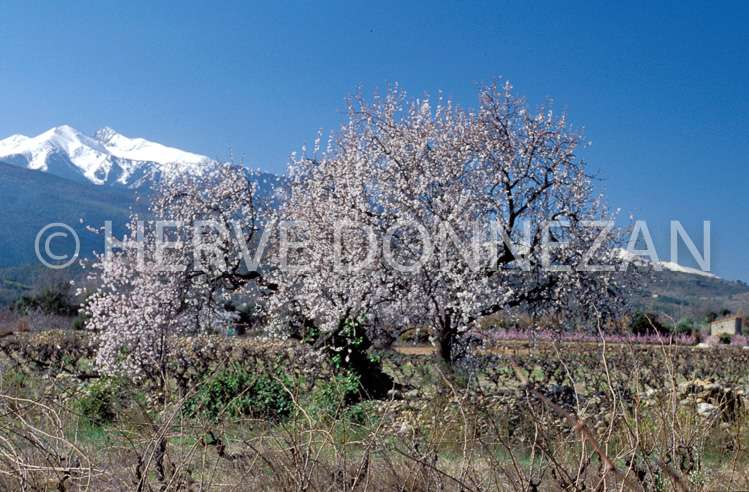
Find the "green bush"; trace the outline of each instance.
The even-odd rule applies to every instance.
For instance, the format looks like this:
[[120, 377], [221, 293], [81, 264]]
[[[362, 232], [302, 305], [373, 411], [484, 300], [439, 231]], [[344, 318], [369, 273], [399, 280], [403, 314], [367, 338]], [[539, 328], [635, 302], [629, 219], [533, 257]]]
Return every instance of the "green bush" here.
[[75, 400], [75, 407], [78, 413], [93, 426], [99, 426], [115, 421], [117, 414], [117, 409], [122, 406], [123, 400], [121, 388], [117, 382], [110, 378], [104, 378], [90, 384], [83, 384], [81, 392]]
[[370, 421], [375, 409], [371, 401], [363, 401], [349, 407], [345, 414], [346, 419], [355, 424], [364, 425]]
[[14, 301], [12, 308], [15, 311], [22, 314], [28, 314], [29, 311], [40, 311], [46, 314], [66, 316], [72, 316], [78, 313], [78, 307], [74, 301], [70, 293], [70, 285], [65, 282], [60, 282], [53, 286], [45, 286], [39, 294], [35, 295], [24, 293]]
[[638, 312], [632, 320], [630, 326], [632, 333], [636, 335], [643, 335], [653, 333], [655, 332], [665, 334], [670, 332], [669, 328], [658, 321], [658, 314], [647, 312]]
[[5, 394], [13, 394], [22, 397], [26, 397], [29, 384], [29, 378], [27, 374], [21, 370], [9, 369], [0, 375], [0, 386]]
[[276, 378], [271, 373], [276, 367], [265, 368], [268, 372], [253, 371], [237, 363], [215, 374], [208, 375], [204, 380], [201, 388], [196, 395], [186, 400], [183, 410], [189, 416], [204, 416], [216, 418], [224, 414], [230, 417], [248, 416], [267, 419], [284, 419], [291, 415], [293, 404], [291, 396], [284, 386], [289, 389], [291, 380], [288, 376], [282, 374]]
[[344, 411], [347, 406], [357, 402], [361, 399], [360, 391], [361, 383], [360, 376], [354, 372], [349, 370], [344, 370], [339, 374], [334, 376], [331, 380], [320, 384], [314, 393], [313, 400], [316, 408], [321, 411], [335, 418], [339, 417]]
[[696, 321], [689, 317], [686, 317], [679, 320], [676, 325], [676, 329], [677, 333], [682, 334], [689, 334], [693, 333], [693, 331], [698, 329], [699, 325]]
[[88, 317], [83, 309], [81, 310], [71, 325], [71, 329], [76, 330], [81, 330], [85, 329], [86, 321], [87, 323]]
[[[378, 355], [367, 353], [372, 344], [365, 329], [366, 317], [345, 320], [343, 329], [329, 340], [323, 349], [331, 364], [338, 385], [342, 384], [347, 387], [356, 385], [355, 389], [348, 393], [347, 402], [352, 403], [356, 401], [362, 396], [367, 396], [373, 398], [383, 398], [393, 386], [393, 380], [389, 375], [383, 372]], [[315, 328], [308, 330], [308, 338], [314, 339], [322, 334]]]
[[731, 342], [731, 335], [728, 333], [723, 333], [718, 336], [720, 343], [725, 344], [730, 344]]

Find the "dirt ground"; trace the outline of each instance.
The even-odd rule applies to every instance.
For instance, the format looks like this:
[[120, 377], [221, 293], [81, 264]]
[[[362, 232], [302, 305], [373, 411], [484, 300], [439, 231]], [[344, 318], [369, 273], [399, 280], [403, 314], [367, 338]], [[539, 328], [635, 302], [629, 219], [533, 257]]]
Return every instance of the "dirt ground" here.
[[397, 352], [406, 355], [430, 355], [434, 353], [437, 347], [426, 345], [406, 345], [404, 346], [393, 346], [392, 348]]

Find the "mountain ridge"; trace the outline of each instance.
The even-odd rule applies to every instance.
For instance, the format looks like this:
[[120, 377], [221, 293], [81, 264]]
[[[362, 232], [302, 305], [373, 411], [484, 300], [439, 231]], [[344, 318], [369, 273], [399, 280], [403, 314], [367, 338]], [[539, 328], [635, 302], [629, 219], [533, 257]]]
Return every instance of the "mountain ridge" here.
[[35, 250], [35, 240], [39, 231], [48, 224], [63, 223], [73, 228], [81, 240], [81, 254], [86, 257], [93, 251], [103, 251], [103, 238], [88, 230], [87, 226], [96, 228], [104, 226], [106, 220], [112, 221], [115, 235], [119, 237], [125, 233], [131, 210], [138, 207], [136, 190], [122, 188], [114, 188], [95, 186], [84, 181], [75, 181], [40, 171], [26, 169], [0, 162], [0, 207], [3, 219], [0, 223], [0, 268], [38, 262]]
[[15, 166], [38, 170], [69, 179], [88, 181], [96, 185], [106, 185], [114, 187], [136, 188], [142, 185], [146, 177], [152, 173], [186, 172], [201, 176], [215, 161], [207, 157], [170, 147], [141, 138], [129, 138], [106, 126], [89, 136], [67, 125], [61, 125], [34, 137], [17, 134], [0, 141], [0, 160]]
[[[129, 219], [131, 209], [146, 204], [136, 205], [136, 189], [148, 195], [148, 179], [153, 175], [157, 180], [175, 171], [200, 177], [213, 171], [216, 162], [207, 157], [169, 147], [140, 138], [127, 138], [109, 127], [103, 127], [90, 136], [64, 124], [32, 138], [18, 134], [0, 141], [0, 208], [3, 220], [0, 224], [0, 268], [36, 262], [35, 241], [37, 235], [47, 224], [60, 223], [72, 227], [81, 240], [81, 257], [90, 256], [93, 251], [101, 251], [103, 247], [102, 239], [93, 235], [87, 227], [101, 228], [106, 220], [113, 221], [117, 237], [121, 236]], [[260, 196], [273, 199], [274, 185], [283, 179], [274, 174], [244, 168], [245, 175], [257, 182]]]
[[689, 274], [701, 276], [709, 278], [720, 279], [722, 278], [708, 271], [707, 271], [682, 265], [675, 262], [659, 260], [655, 265], [651, 260], [646, 257], [630, 252], [623, 248], [619, 248], [618, 255], [619, 259], [637, 266], [643, 266], [652, 268], [656, 267], [662, 270]]

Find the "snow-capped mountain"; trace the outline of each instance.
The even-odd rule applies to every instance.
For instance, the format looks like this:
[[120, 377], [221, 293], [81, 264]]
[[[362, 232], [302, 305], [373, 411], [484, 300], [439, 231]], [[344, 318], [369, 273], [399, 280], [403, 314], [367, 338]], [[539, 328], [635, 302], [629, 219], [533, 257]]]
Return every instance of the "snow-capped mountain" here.
[[[720, 277], [712, 273], [695, 268], [680, 265], [674, 262], [658, 261], [658, 266], [662, 269], [670, 271], [693, 274], [711, 278], [719, 279]], [[621, 247], [618, 254], [620, 260], [625, 260], [633, 265], [651, 266], [652, 262], [646, 257], [629, 252]]]
[[677, 272], [688, 273], [713, 278], [721, 278], [707, 271], [705, 271], [695, 268], [683, 266], [673, 262], [659, 261], [659, 266], [666, 270]]
[[144, 177], [153, 172], [164, 174], [177, 170], [199, 175], [209, 168], [212, 160], [207, 157], [172, 148], [140, 138], [128, 138], [107, 127], [102, 128], [89, 137], [69, 126], [59, 126], [32, 138], [21, 135], [14, 135], [0, 142], [0, 161], [21, 167], [43, 171], [69, 179], [89, 181], [97, 185], [106, 185], [131, 188], [140, 186]]

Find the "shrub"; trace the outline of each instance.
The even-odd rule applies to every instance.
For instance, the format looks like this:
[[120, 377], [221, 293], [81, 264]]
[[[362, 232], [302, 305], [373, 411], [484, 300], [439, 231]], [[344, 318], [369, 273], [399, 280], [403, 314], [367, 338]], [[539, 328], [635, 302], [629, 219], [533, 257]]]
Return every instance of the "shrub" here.
[[123, 401], [121, 387], [113, 378], [104, 378], [91, 384], [83, 384], [81, 392], [75, 402], [75, 407], [79, 414], [93, 426], [100, 426], [114, 421], [117, 415], [117, 410], [121, 405]]
[[679, 320], [676, 325], [676, 333], [686, 333], [691, 334], [694, 330], [698, 329], [698, 324], [692, 318], [686, 317]]
[[253, 371], [239, 364], [235, 364], [215, 374], [208, 375], [204, 380], [201, 388], [196, 395], [188, 399], [183, 407], [186, 414], [192, 416], [203, 415], [214, 419], [224, 414], [232, 417], [249, 416], [270, 419], [282, 419], [289, 416], [293, 407], [291, 396], [283, 386], [289, 387], [290, 378], [284, 375], [274, 378], [272, 374], [274, 368], [266, 368], [267, 372]]
[[344, 413], [346, 418], [353, 423], [361, 425], [367, 424], [373, 414], [375, 408], [372, 402], [366, 401], [362, 401], [348, 408], [348, 410]]
[[359, 375], [352, 371], [348, 370], [344, 370], [340, 374], [336, 375], [329, 381], [322, 383], [315, 392], [313, 398], [314, 403], [317, 409], [335, 418], [339, 417], [344, 413], [347, 406], [360, 401], [360, 394], [361, 380]]
[[84, 330], [86, 322], [88, 318], [86, 314], [85, 310], [80, 310], [78, 316], [74, 319], [70, 329], [77, 330]]
[[23, 294], [14, 301], [12, 308], [13, 310], [22, 314], [27, 314], [31, 311], [39, 311], [45, 314], [64, 316], [73, 316], [77, 314], [78, 308], [70, 293], [70, 284], [61, 282], [53, 286], [46, 286], [38, 295]]
[[[383, 398], [393, 386], [393, 381], [391, 377], [382, 371], [379, 357], [373, 354], [368, 353], [372, 343], [365, 330], [366, 317], [354, 319], [347, 319], [343, 329], [329, 340], [322, 350], [329, 360], [337, 380], [345, 386], [355, 385], [355, 389], [347, 396], [347, 402], [357, 401], [361, 393], [373, 398]], [[321, 335], [318, 329], [311, 326], [308, 330], [308, 338], [313, 339]]]
[[707, 310], [705, 316], [705, 321], [706, 323], [710, 323], [718, 319], [718, 313], [715, 312], [711, 310]]
[[654, 333], [660, 333], [665, 334], [670, 332], [670, 329], [659, 322], [657, 314], [653, 313], [638, 312], [632, 320], [630, 326], [632, 333], [636, 335], [644, 335]]
[[718, 336], [719, 341], [723, 344], [727, 344], [731, 343], [731, 335], [728, 333], [723, 333]]

